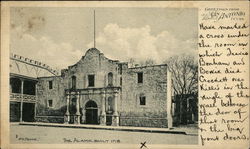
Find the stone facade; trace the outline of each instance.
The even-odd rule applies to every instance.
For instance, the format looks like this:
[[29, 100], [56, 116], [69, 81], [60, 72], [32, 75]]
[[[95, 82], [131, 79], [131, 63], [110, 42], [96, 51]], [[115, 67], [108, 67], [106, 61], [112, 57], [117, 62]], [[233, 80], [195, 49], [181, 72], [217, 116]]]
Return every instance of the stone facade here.
[[[36, 113], [37, 113], [36, 117], [36, 121], [43, 122], [52, 122], [50, 121], [57, 122], [64, 122], [61, 120], [57, 121], [57, 119], [61, 119], [59, 118], [54, 118], [57, 117], [63, 117], [66, 110], [66, 101], [64, 97], [65, 88], [67, 87], [63, 81], [62, 77], [54, 76], [52, 77], [46, 77], [38, 78], [37, 89], [37, 100]], [[49, 84], [50, 80], [52, 82], [52, 86], [50, 89]], [[52, 106], [49, 105], [49, 101], [52, 100]], [[51, 117], [56, 120], [50, 120], [52, 119], [52, 118]]]
[[[136, 68], [132, 68], [125, 70], [123, 77], [124, 83], [122, 87], [122, 93], [121, 108], [120, 106], [121, 112], [121, 125], [136, 126], [162, 127], [167, 127], [167, 112], [166, 108], [167, 98], [167, 65], [155, 65], [157, 66], [140, 67]], [[137, 83], [138, 72], [143, 74], [143, 83]], [[141, 95], [146, 97], [146, 105], [140, 105], [140, 97]]]
[[[171, 109], [167, 108], [167, 104], [171, 104], [170, 94], [170, 86], [167, 82], [168, 72], [167, 65], [158, 65], [132, 68], [128, 68], [128, 63], [120, 62], [116, 60], [111, 60], [107, 58], [98, 50], [94, 48], [90, 48], [86, 53], [77, 63], [61, 71], [61, 76], [53, 77], [40, 77], [38, 80], [38, 88], [37, 121], [45, 121], [54, 116], [60, 117], [64, 116], [64, 123], [87, 124], [94, 124], [120, 126], [158, 127], [168, 127], [171, 117]], [[58, 122], [62, 122], [60, 118], [58, 118]], [[49, 123], [51, 120], [47, 120]]]

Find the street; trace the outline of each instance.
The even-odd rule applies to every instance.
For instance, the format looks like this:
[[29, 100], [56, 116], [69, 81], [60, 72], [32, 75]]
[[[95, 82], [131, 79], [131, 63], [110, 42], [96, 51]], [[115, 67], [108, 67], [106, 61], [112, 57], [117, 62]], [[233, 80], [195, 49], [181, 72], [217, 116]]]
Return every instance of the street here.
[[65, 143], [69, 144], [72, 143], [76, 144], [87, 143], [89, 144], [94, 143], [107, 143], [138, 144], [141, 142], [147, 142], [147, 144], [198, 144], [198, 136], [196, 135], [171, 134], [163, 133], [136, 132], [124, 131], [109, 130], [89, 129], [72, 128], [58, 127], [53, 127], [31, 126], [27, 126], [14, 124], [10, 125], [10, 141], [12, 144], [33, 143], [54, 144], [58, 144]]

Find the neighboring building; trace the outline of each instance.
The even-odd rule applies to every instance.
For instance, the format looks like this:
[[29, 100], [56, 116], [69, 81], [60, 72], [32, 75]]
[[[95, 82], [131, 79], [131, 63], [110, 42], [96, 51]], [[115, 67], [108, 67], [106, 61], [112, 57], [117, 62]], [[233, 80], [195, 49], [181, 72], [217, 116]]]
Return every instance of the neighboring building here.
[[193, 94], [177, 95], [176, 95], [172, 97], [173, 105], [172, 109], [173, 109], [172, 115], [173, 115], [174, 126], [191, 124], [193, 123], [197, 123], [198, 121], [198, 94], [196, 93], [191, 93]]
[[37, 99], [36, 92], [36, 86], [38, 81], [38, 77], [47, 76], [51, 76], [58, 75], [58, 72], [55, 71], [45, 64], [43, 64], [40, 62], [26, 58], [23, 57], [15, 54], [10, 54], [10, 109], [10, 121], [13, 122], [26, 121], [30, 122], [35, 120], [36, 110], [35, 110]]
[[35, 120], [41, 122], [63, 123], [78, 124], [94, 124], [118, 126], [160, 127], [164, 128], [172, 126], [172, 118], [171, 109], [172, 105], [171, 92], [171, 77], [166, 64], [140, 67], [129, 68], [128, 63], [120, 62], [117, 60], [112, 60], [105, 57], [104, 54], [95, 48], [91, 48], [86, 53], [77, 63], [61, 71], [61, 75], [36, 76], [34, 80], [35, 83], [30, 86], [36, 86], [36, 91], [29, 90], [34, 97], [37, 104], [34, 105], [36, 110], [35, 116]]

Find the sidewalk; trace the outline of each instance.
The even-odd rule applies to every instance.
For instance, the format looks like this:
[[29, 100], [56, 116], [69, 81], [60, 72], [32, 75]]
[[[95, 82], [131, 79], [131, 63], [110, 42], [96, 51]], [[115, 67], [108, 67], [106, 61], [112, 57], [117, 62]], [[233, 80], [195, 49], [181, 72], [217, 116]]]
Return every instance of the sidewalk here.
[[168, 129], [170, 128], [159, 128], [141, 127], [136, 127], [118, 126], [109, 126], [95, 125], [77, 124], [67, 124], [49, 123], [31, 122], [20, 122], [19, 125], [25, 125], [36, 126], [53, 127], [63, 127], [74, 128], [91, 129], [100, 129], [109, 130], [126, 131], [143, 132], [161, 133], [181, 134], [184, 135], [198, 135], [198, 129], [196, 134], [195, 131], [187, 131], [187, 129], [174, 128]]
[[173, 128], [177, 131], [183, 131], [187, 133], [185, 134], [192, 135], [198, 135], [198, 124], [188, 124], [186, 125], [181, 125], [177, 127]]

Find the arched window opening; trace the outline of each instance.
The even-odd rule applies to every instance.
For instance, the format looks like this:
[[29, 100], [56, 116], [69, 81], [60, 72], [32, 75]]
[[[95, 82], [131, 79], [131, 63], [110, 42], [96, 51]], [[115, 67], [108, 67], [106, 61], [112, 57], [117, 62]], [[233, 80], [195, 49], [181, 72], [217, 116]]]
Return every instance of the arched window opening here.
[[108, 74], [108, 86], [113, 86], [113, 73], [111, 72], [109, 73]]

